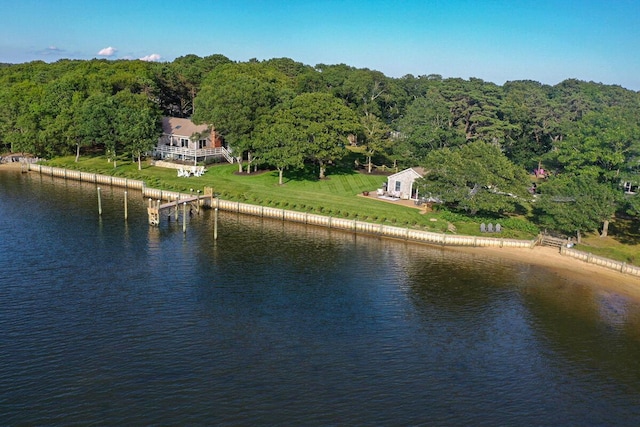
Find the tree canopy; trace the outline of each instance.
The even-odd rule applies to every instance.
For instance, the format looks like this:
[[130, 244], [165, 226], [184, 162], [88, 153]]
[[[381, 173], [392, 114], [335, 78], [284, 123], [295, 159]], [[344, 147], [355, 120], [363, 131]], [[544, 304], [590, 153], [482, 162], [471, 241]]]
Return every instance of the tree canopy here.
[[476, 141], [454, 149], [444, 148], [430, 152], [424, 164], [426, 175], [417, 183], [420, 193], [449, 205], [455, 209], [475, 213], [479, 211], [491, 213], [513, 212], [517, 205], [525, 205], [529, 203], [530, 195], [527, 190], [529, 182], [525, 172], [507, 159], [497, 146], [480, 141]]

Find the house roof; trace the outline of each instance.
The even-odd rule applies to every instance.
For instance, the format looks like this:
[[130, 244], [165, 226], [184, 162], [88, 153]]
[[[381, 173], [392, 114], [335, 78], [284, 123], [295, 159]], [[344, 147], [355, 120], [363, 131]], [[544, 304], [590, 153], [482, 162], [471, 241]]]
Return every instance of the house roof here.
[[195, 125], [190, 119], [171, 117], [162, 117], [162, 125], [163, 133], [170, 135], [182, 136], [188, 138], [190, 138], [193, 133], [206, 131], [209, 127], [208, 125]]
[[388, 178], [394, 178], [398, 176], [410, 173], [414, 174], [417, 178], [421, 178], [425, 176], [426, 172], [424, 168], [420, 167], [413, 167], [398, 172], [389, 176]]

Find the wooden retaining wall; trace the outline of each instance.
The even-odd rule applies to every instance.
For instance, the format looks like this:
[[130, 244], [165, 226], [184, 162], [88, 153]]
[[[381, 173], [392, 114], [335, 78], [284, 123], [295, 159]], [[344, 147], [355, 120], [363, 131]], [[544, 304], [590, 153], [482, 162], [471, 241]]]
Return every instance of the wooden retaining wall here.
[[143, 190], [145, 186], [144, 181], [111, 176], [66, 169], [40, 165], [38, 164], [29, 164], [29, 170], [38, 172], [43, 175], [47, 175], [55, 177], [93, 183], [98, 184], [116, 186], [131, 189], [136, 189]]
[[31, 164], [28, 169], [48, 176], [98, 184], [114, 186], [129, 189], [141, 190], [143, 198], [151, 198], [155, 200], [164, 200], [171, 201], [189, 198], [194, 196], [194, 194], [182, 193], [175, 191], [162, 190], [146, 187], [144, 181], [112, 176], [53, 167], [35, 164]]
[[627, 263], [606, 258], [562, 246], [560, 249], [560, 254], [578, 259], [588, 263], [597, 265], [628, 274], [640, 277], [640, 267], [629, 265]]
[[243, 203], [239, 202], [215, 199], [214, 206], [222, 210], [274, 219], [278, 219], [353, 232], [380, 236], [424, 243], [451, 246], [492, 247], [527, 248], [532, 248], [536, 241], [472, 236], [461, 236], [442, 233], [438, 233], [381, 224], [358, 221], [354, 219], [339, 218], [327, 216]]

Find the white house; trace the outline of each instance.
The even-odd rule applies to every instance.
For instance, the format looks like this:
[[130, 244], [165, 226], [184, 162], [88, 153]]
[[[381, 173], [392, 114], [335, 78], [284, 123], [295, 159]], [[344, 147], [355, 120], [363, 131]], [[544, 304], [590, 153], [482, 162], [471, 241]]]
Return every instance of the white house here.
[[424, 177], [425, 173], [424, 169], [420, 167], [412, 167], [388, 176], [387, 181], [387, 194], [397, 198], [405, 199], [418, 200], [418, 191], [414, 184], [415, 180]]
[[194, 165], [198, 161], [205, 161], [209, 157], [222, 157], [230, 162], [234, 162], [226, 148], [222, 146], [222, 139], [213, 128], [207, 125], [195, 125], [190, 119], [171, 117], [163, 117], [162, 122], [162, 126], [163, 132], [154, 151], [154, 155], [159, 158], [173, 160], [193, 161]]

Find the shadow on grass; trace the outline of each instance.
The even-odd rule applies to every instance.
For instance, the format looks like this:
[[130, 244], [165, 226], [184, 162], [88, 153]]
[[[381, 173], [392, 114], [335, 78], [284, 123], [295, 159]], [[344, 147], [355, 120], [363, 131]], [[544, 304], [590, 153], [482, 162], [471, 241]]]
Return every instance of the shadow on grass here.
[[616, 221], [610, 224], [610, 234], [614, 236], [616, 240], [623, 244], [632, 245], [640, 244], [640, 222], [629, 219], [616, 219]]
[[292, 181], [317, 181], [319, 180], [317, 171], [316, 171], [311, 168], [306, 168], [300, 169], [295, 170], [285, 171], [283, 177], [285, 182]]
[[[285, 181], [319, 181], [319, 168], [316, 166], [310, 166], [310, 165], [302, 169], [285, 171], [284, 175]], [[328, 166], [326, 170], [326, 177], [323, 179], [330, 180], [332, 176], [336, 176], [353, 175], [358, 174], [358, 171], [348, 167], [343, 167], [339, 165], [335, 165], [331, 166]]]

